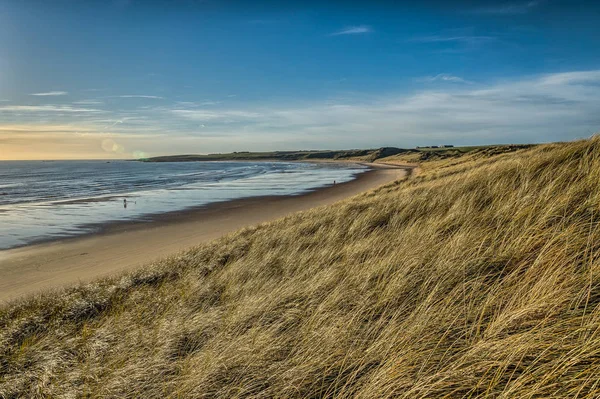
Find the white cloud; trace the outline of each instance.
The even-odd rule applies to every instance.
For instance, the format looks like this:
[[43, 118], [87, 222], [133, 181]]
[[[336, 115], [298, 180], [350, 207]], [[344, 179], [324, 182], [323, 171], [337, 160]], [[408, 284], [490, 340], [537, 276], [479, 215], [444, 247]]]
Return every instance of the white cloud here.
[[189, 120], [198, 121], [220, 121], [224, 123], [240, 122], [247, 120], [254, 120], [261, 117], [261, 113], [239, 110], [225, 110], [217, 111], [195, 110], [184, 110], [176, 109], [169, 111], [174, 115], [182, 117]]
[[9, 132], [18, 133], [22, 132], [33, 133], [54, 133], [58, 132], [63, 133], [71, 133], [83, 131], [89, 131], [94, 129], [87, 126], [76, 126], [63, 124], [61, 125], [33, 124], [5, 124], [0, 126], [0, 132]]
[[466, 44], [475, 45], [496, 40], [496, 37], [492, 36], [470, 35], [432, 35], [428, 36], [424, 36], [412, 38], [408, 40], [409, 42], [424, 43], [433, 43], [456, 42]]
[[220, 101], [205, 101], [199, 102], [183, 101], [180, 101], [176, 102], [177, 107], [178, 106], [188, 108], [196, 108], [202, 106], [210, 106], [217, 105], [223, 103]]
[[68, 106], [46, 105], [31, 106], [29, 105], [13, 105], [11, 106], [0, 106], [0, 112], [51, 112], [74, 113], [97, 112], [103, 112], [97, 109], [84, 108], [80, 108]]
[[[208, 130], [214, 135], [238, 133], [256, 140], [256, 149], [260, 148], [261, 137], [274, 133], [280, 135], [283, 141], [292, 143], [300, 139], [312, 147], [359, 147], [385, 145], [410, 146], [426, 143], [435, 143], [441, 140], [465, 144], [500, 142], [535, 142], [571, 139], [589, 135], [600, 129], [600, 91], [596, 89], [600, 82], [600, 71], [563, 73], [551, 74], [489, 85], [449, 86], [445, 89], [425, 90], [406, 96], [390, 96], [368, 101], [358, 99], [341, 103], [320, 103], [291, 107], [257, 107], [208, 111], [173, 110], [171, 115], [198, 122], [209, 122]], [[231, 129], [230, 122], [237, 122], [242, 128]]]
[[358, 26], [353, 26], [347, 27], [339, 31], [332, 33], [331, 36], [346, 35], [361, 34], [368, 33], [372, 32], [372, 28], [370, 26], [366, 25], [360, 25]]
[[[497, 37], [486, 35], [474, 35], [469, 33], [470, 29], [456, 29], [437, 34], [410, 38], [405, 41], [409, 43], [420, 43], [426, 46], [428, 45], [432, 46], [432, 50], [439, 53], [461, 53], [476, 50], [491, 44], [498, 44], [502, 43]], [[442, 50], [439, 46], [443, 46]]]
[[87, 100], [82, 100], [73, 102], [73, 104], [84, 105], [101, 105], [105, 103], [99, 100], [89, 99]]
[[593, 70], [591, 71], [582, 71], [572, 72], [558, 73], [545, 75], [540, 79], [541, 83], [546, 84], [560, 85], [579, 84], [597, 84], [600, 80], [600, 70]]
[[29, 95], [36, 96], [61, 96], [68, 95], [68, 92], [64, 91], [51, 91], [49, 92], [33, 93]]
[[567, 140], [588, 136], [600, 130], [600, 70], [563, 72], [488, 83], [453, 84], [466, 79], [446, 73], [425, 78], [438, 84], [422, 88], [414, 92], [392, 95], [358, 93], [335, 99], [324, 98], [301, 102], [256, 103], [226, 102], [208, 107], [192, 107], [201, 103], [167, 105], [107, 111], [85, 107], [50, 105], [0, 105], [0, 135], [3, 139], [9, 135], [23, 144], [23, 150], [36, 145], [42, 153], [45, 149], [35, 139], [46, 135], [59, 138], [61, 143], [69, 143], [77, 137], [95, 142], [98, 149], [98, 138], [111, 139], [126, 148], [129, 153], [132, 149], [159, 154], [169, 153], [306, 148], [361, 148], [389, 145], [404, 147], [443, 143], [466, 144], [537, 142]]
[[122, 98], [135, 98], [154, 99], [164, 99], [164, 98], [160, 96], [148, 95], [121, 95], [115, 97]]
[[472, 84], [473, 82], [464, 79], [460, 77], [449, 74], [444, 73], [433, 76], [428, 76], [417, 80], [419, 81], [432, 83], [433, 82], [440, 82], [438, 81], [444, 82], [459, 83], [468, 84]]

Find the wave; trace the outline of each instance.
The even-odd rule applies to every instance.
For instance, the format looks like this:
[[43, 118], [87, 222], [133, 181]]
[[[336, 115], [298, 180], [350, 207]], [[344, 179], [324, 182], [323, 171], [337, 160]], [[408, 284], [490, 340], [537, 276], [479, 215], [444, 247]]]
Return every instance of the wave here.
[[[130, 162], [107, 166], [89, 161], [85, 163], [52, 164], [53, 174], [35, 173], [34, 168], [43, 168], [44, 164], [25, 165], [25, 170], [5, 172], [0, 161], [0, 175], [13, 181], [3, 181], [4, 188], [0, 197], [0, 250], [27, 244], [41, 237], [46, 239], [87, 233], [89, 225], [101, 225], [112, 221], [139, 220], [155, 214], [181, 210], [234, 199], [266, 195], [295, 195], [330, 184], [334, 180], [341, 182], [350, 180], [364, 168], [356, 166], [338, 166], [283, 163], [240, 164], [236, 163], [209, 163], [147, 164]], [[128, 200], [125, 208], [123, 198]]]

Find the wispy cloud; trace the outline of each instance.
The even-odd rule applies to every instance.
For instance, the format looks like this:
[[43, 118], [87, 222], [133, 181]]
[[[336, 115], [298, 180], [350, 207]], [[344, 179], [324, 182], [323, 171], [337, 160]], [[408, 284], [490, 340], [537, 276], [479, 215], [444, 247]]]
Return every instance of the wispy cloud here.
[[64, 91], [49, 91], [51, 92], [47, 92], [33, 93], [29, 95], [36, 96], [61, 96], [68, 95], [68, 92]]
[[460, 77], [445, 73], [444, 73], [433, 76], [427, 76], [416, 80], [423, 82], [430, 82], [428, 83], [437, 82], [449, 82], [453, 83], [472, 84], [473, 82], [464, 79]]
[[105, 103], [101, 101], [93, 99], [89, 99], [87, 100], [82, 100], [73, 102], [73, 104], [84, 105], [101, 105]]
[[11, 105], [7, 106], [0, 106], [0, 112], [50, 112], [73, 113], [84, 113], [88, 112], [92, 113], [104, 111], [97, 109], [84, 108], [80, 108], [68, 106], [46, 105], [30, 106], [32, 105]]
[[121, 95], [119, 96], [115, 96], [113, 97], [124, 98], [135, 98], [154, 99], [164, 99], [164, 97], [151, 95]]
[[[230, 135], [239, 130], [238, 136], [253, 137], [256, 141], [253, 148], [260, 149], [262, 139], [267, 133], [279, 135], [289, 145], [300, 140], [307, 146], [324, 148], [333, 145], [361, 146], [389, 145], [410, 146], [422, 143], [436, 143], [441, 140], [457, 143], [500, 142], [534, 142], [570, 139], [588, 135], [600, 129], [600, 115], [596, 112], [600, 107], [600, 71], [586, 71], [543, 75], [519, 80], [488, 85], [456, 85], [440, 87], [435, 90], [423, 90], [408, 96], [391, 96], [377, 99], [349, 101], [334, 103], [322, 102], [293, 107], [256, 107], [208, 111], [171, 110], [172, 115], [183, 119], [205, 124], [206, 134]], [[433, 78], [456, 83], [453, 76], [441, 74]]]
[[217, 105], [222, 103], [222, 101], [205, 101], [199, 102], [183, 101], [180, 101], [176, 102], [177, 107], [178, 106], [188, 108], [194, 108], [204, 106], [210, 106]]
[[543, 3], [543, 1], [539, 0], [530, 1], [521, 3], [507, 3], [489, 7], [484, 7], [473, 10], [472, 13], [481, 14], [509, 15], [520, 14], [524, 14], [529, 12]]
[[211, 121], [218, 121], [222, 123], [231, 123], [260, 118], [262, 114], [256, 111], [234, 110], [207, 111], [205, 110], [184, 110], [174, 109], [176, 110], [171, 110], [172, 114], [194, 121], [202, 121], [206, 122]]
[[8, 132], [19, 133], [23, 132], [32, 133], [72, 133], [84, 131], [89, 132], [94, 130], [89, 126], [61, 124], [22, 124], [10, 124], [0, 125], [0, 132]]
[[600, 70], [593, 70], [589, 71], [585, 71], [569, 72], [559, 73], [544, 75], [540, 80], [541, 84], [560, 85], [587, 84], [596, 85], [597, 88], [600, 83]]
[[154, 154], [224, 151], [230, 149], [258, 150], [292, 148], [353, 148], [391, 145], [406, 147], [441, 143], [464, 144], [503, 142], [532, 142], [566, 140], [587, 136], [600, 130], [600, 70], [543, 74], [495, 83], [469, 82], [464, 78], [446, 72], [420, 79], [440, 84], [429, 85], [409, 94], [383, 95], [360, 93], [335, 99], [306, 100], [302, 102], [284, 103], [227, 102], [209, 107], [193, 107], [201, 102], [190, 104], [160, 103], [147, 109], [119, 107], [116, 111], [101, 110], [90, 107], [51, 105], [36, 106], [0, 104], [0, 139], [10, 136], [15, 144], [6, 144], [6, 153], [27, 152], [34, 147], [47, 158], [54, 155], [86, 148], [86, 156], [95, 158], [99, 140], [111, 139], [126, 149], [124, 154], [138, 150]]
[[453, 43], [476, 44], [480, 44], [496, 40], [496, 37], [492, 36], [463, 35], [462, 35], [432, 35], [428, 36], [424, 36], [408, 39], [408, 42], [423, 43]]
[[373, 31], [371, 27], [367, 25], [360, 25], [356, 26], [353, 26], [347, 27], [339, 31], [330, 34], [330, 36], [349, 35], [362, 34], [369, 33]]
[[113, 123], [109, 123], [111, 124], [105, 126], [103, 130], [108, 130], [117, 125], [123, 123], [123, 120], [117, 120], [115, 121], [109, 121]]
[[420, 36], [407, 39], [406, 42], [411, 43], [420, 43], [426, 46], [431, 46], [432, 51], [440, 53], [462, 53], [477, 50], [487, 45], [494, 43], [500, 43], [499, 39], [495, 36], [485, 35], [479, 35], [469, 34], [470, 28], [464, 29], [452, 30], [438, 34]]

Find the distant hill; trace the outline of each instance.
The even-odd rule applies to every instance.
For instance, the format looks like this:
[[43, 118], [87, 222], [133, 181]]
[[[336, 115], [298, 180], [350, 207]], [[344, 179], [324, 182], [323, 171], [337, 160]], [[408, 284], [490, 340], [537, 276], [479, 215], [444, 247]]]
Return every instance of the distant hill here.
[[308, 160], [353, 160], [357, 159], [364, 160], [374, 160], [385, 156], [389, 156], [407, 152], [416, 151], [390, 147], [385, 147], [377, 149], [330, 150], [287, 151], [261, 152], [244, 152], [222, 153], [203, 155], [179, 155], [154, 157], [141, 160], [147, 162], [176, 162], [209, 161], [246, 160], [250, 161], [257, 160], [278, 160], [285, 161]]
[[493, 145], [487, 146], [451, 147], [444, 148], [426, 147], [411, 149], [405, 149], [393, 147], [384, 147], [373, 149], [327, 150], [285, 151], [263, 152], [246, 152], [218, 153], [203, 155], [174, 155], [153, 157], [139, 160], [145, 162], [183, 162], [206, 161], [250, 161], [265, 160], [288, 161], [319, 160], [342, 160], [372, 162], [390, 157], [390, 160], [408, 159], [417, 162], [459, 157], [469, 152], [475, 151], [487, 155], [493, 155], [531, 147], [531, 145]]

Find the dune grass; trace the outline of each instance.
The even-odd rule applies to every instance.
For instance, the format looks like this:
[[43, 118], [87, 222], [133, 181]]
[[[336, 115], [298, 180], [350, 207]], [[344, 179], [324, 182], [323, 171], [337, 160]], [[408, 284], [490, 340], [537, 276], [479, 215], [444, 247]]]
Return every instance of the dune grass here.
[[143, 397], [254, 398], [393, 397], [591, 398], [600, 396], [600, 138], [565, 144], [551, 144], [437, 168], [333, 205], [292, 215], [277, 221], [246, 229], [123, 276], [15, 302], [0, 310], [0, 397]]
[[421, 165], [421, 168], [425, 170], [438, 169], [465, 163], [472, 162], [502, 154], [508, 153], [531, 148], [535, 145], [489, 145], [487, 146], [455, 147], [447, 148], [422, 148], [392, 155], [384, 157], [376, 158], [375, 162], [379, 163], [405, 165]]

